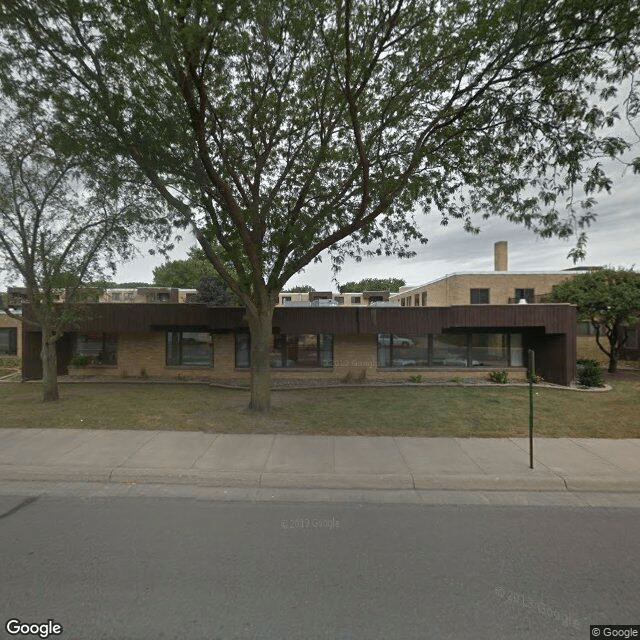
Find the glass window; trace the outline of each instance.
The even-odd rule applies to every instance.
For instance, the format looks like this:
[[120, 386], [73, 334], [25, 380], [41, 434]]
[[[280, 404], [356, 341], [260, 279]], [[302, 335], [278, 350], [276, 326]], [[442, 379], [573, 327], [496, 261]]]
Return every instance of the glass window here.
[[351, 299], [351, 303], [354, 304], [360, 304], [361, 302], [361, 296], [352, 296]]
[[[272, 368], [333, 368], [333, 336], [329, 334], [304, 334], [300, 335], [280, 334], [274, 334], [270, 355], [270, 364]], [[250, 333], [236, 333], [236, 367], [250, 367]]]
[[167, 342], [166, 361], [168, 365], [179, 366], [213, 366], [213, 343], [211, 334], [206, 332], [167, 332]]
[[425, 367], [429, 366], [429, 340], [428, 336], [404, 336], [393, 334], [378, 334], [378, 367], [410, 368], [413, 367]]
[[433, 345], [432, 366], [458, 367], [467, 367], [467, 334], [443, 334], [433, 336]]
[[79, 355], [88, 356], [88, 364], [101, 365], [110, 365], [115, 366], [117, 363], [117, 338], [116, 334], [98, 333], [77, 334], [75, 344], [74, 355]]
[[0, 354], [5, 355], [17, 355], [17, 328], [13, 327], [8, 328], [0, 328]]
[[238, 368], [246, 368], [250, 366], [250, 335], [247, 333], [236, 333], [235, 365]]
[[471, 288], [470, 291], [470, 304], [489, 304], [489, 288]]
[[471, 333], [470, 352], [471, 366], [497, 366], [504, 367], [508, 366], [508, 351], [507, 346], [508, 334], [504, 333]]
[[510, 336], [510, 366], [524, 366], [523, 350], [522, 341], [522, 334], [516, 333], [511, 333]]
[[533, 303], [535, 299], [534, 289], [530, 288], [515, 288], [515, 299], [517, 303], [522, 299], [526, 300], [527, 303]]

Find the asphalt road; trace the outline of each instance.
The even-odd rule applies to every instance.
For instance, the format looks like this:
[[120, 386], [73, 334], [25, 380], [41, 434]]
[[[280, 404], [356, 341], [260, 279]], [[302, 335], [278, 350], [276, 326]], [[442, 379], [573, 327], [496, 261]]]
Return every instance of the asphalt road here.
[[640, 624], [640, 508], [474, 506], [347, 503], [299, 503], [225, 502], [187, 498], [110, 498], [25, 495], [0, 496], [0, 602], [3, 638], [21, 638], [5, 631], [6, 620], [17, 619], [24, 623], [43, 623], [50, 619], [62, 626], [63, 640], [204, 639], [210, 640], [421, 639], [589, 639], [589, 624]]

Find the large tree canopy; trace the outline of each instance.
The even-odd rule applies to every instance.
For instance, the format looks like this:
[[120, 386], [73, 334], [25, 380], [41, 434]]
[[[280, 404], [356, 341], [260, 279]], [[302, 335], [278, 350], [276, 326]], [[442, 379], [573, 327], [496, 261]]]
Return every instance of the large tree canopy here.
[[[602, 269], [579, 275], [554, 286], [549, 297], [550, 302], [568, 302], [577, 306], [578, 320], [590, 323], [594, 329], [597, 345], [609, 359], [609, 372], [614, 373], [617, 368], [617, 363], [627, 339], [626, 328], [640, 323], [640, 273], [632, 270], [618, 269]], [[602, 342], [602, 337], [606, 338], [606, 343]]]
[[347, 292], [382, 291], [398, 292], [400, 287], [406, 285], [406, 281], [404, 279], [394, 278], [366, 278], [357, 282], [353, 281], [349, 281], [339, 287], [340, 293]]
[[206, 257], [202, 251], [196, 247], [192, 247], [189, 251], [186, 259], [180, 260], [168, 260], [164, 263], [153, 269], [154, 284], [158, 286], [176, 287], [183, 288], [198, 288], [201, 277], [215, 276], [216, 272], [210, 261]]
[[474, 231], [478, 216], [500, 215], [545, 235], [578, 235], [578, 249], [585, 238], [580, 233], [593, 220], [593, 194], [611, 185], [595, 158], [622, 153], [626, 143], [602, 130], [616, 119], [614, 106], [618, 90], [636, 69], [640, 11], [637, 0], [323, 0], [311, 3], [296, 0], [13, 0], [1, 16], [5, 86], [28, 100], [47, 101], [76, 140], [95, 155], [120, 156], [122, 172], [142, 173], [175, 210], [180, 224], [191, 227], [215, 269], [246, 306], [252, 341], [252, 407], [268, 408], [270, 322], [278, 293], [295, 273], [330, 249], [337, 268], [347, 254], [359, 256], [371, 252], [409, 256], [408, 242], [425, 239], [412, 214], [418, 204], [426, 213], [434, 211], [443, 223], [459, 218], [466, 229]]

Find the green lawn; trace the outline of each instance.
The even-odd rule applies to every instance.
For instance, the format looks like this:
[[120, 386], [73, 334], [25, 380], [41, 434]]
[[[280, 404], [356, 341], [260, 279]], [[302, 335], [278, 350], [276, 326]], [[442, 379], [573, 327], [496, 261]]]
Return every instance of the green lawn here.
[[[37, 384], [2, 383], [0, 387], [0, 413], [3, 427], [53, 427], [118, 429], [200, 430], [210, 432], [413, 436], [525, 436], [528, 432], [528, 387], [477, 387], [443, 386], [348, 388], [342, 387], [308, 390], [281, 390], [273, 392], [273, 411], [268, 415], [254, 416], [247, 411], [248, 392], [213, 388], [205, 385], [100, 383], [60, 384], [61, 400], [56, 403], [41, 403], [41, 387]], [[614, 388], [608, 392], [579, 392], [535, 386], [535, 432], [539, 436], [640, 438], [640, 378], [607, 380]]]

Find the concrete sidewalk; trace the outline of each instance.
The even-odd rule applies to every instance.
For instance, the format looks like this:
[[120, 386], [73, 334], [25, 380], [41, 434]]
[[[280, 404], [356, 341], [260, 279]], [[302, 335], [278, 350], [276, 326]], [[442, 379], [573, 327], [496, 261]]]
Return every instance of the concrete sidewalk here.
[[185, 484], [216, 487], [277, 488], [492, 490], [553, 491], [640, 491], [640, 440], [537, 438], [534, 445], [535, 469], [529, 469], [528, 439], [347, 437], [271, 435], [213, 434], [199, 432], [78, 430], [74, 429], [10, 429], [0, 429], [0, 480]]

